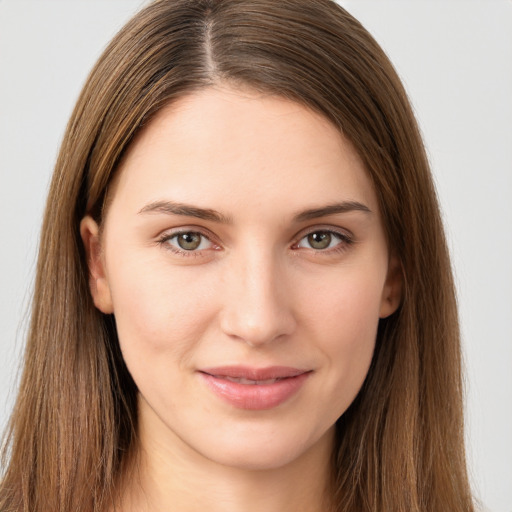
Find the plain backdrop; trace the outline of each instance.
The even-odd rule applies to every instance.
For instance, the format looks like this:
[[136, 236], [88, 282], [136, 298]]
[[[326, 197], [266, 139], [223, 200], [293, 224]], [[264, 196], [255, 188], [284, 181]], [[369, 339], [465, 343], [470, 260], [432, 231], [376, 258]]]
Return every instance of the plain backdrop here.
[[[450, 242], [459, 295], [467, 379], [467, 434], [469, 463], [476, 494], [492, 512], [512, 512], [512, 2], [508, 0], [346, 0], [340, 2], [365, 25], [389, 54], [406, 86], [419, 119], [434, 172]], [[0, 327], [0, 428], [4, 426], [13, 403], [27, 320], [41, 217], [49, 179], [66, 123], [85, 77], [107, 42], [144, 1], [138, 0], [0, 0]]]

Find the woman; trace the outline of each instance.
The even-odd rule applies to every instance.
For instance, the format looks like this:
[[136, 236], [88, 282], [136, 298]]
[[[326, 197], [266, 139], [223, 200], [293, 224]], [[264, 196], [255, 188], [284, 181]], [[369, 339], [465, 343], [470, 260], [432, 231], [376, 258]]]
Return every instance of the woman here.
[[142, 10], [114, 39], [90, 75], [67, 128], [47, 203], [24, 376], [11, 425], [10, 458], [0, 492], [1, 510], [197, 510], [206, 506], [220, 510], [473, 510], [464, 463], [459, 340], [452, 278], [435, 194], [418, 130], [403, 88], [386, 56], [366, 31], [340, 7], [328, 1], [159, 1]]

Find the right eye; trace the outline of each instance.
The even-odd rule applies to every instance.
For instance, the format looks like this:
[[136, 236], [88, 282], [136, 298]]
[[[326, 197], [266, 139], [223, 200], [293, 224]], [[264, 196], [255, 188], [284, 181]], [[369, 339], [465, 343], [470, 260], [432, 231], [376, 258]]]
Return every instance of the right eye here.
[[160, 241], [160, 243], [168, 245], [174, 251], [180, 254], [197, 252], [203, 250], [211, 249], [214, 245], [206, 236], [201, 233], [193, 231], [183, 231], [169, 235], [165, 235]]

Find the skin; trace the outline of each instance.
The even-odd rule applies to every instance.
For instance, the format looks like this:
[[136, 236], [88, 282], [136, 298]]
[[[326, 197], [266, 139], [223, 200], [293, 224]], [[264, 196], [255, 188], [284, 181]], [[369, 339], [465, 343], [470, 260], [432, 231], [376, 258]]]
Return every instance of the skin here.
[[[325, 510], [335, 423], [358, 394], [371, 362], [379, 319], [394, 313], [400, 299], [400, 280], [395, 259], [389, 254], [375, 193], [361, 161], [352, 145], [323, 116], [286, 99], [220, 85], [188, 95], [162, 110], [131, 145], [111, 188], [112, 199], [101, 232], [90, 216], [83, 219], [80, 229], [89, 260], [91, 292], [98, 309], [115, 315], [123, 357], [139, 389], [139, 445], [135, 459], [138, 470], [124, 481], [122, 510], [291, 511]], [[309, 370], [309, 376], [297, 393], [280, 405], [266, 410], [245, 410], [224, 402], [206, 385], [197, 370], [223, 365], [243, 365], [258, 368], [281, 365]], [[162, 200], [177, 202], [218, 211], [224, 222], [162, 211], [144, 211]], [[298, 213], [344, 202], [357, 203], [367, 208], [300, 218]], [[197, 250], [181, 250], [176, 232], [201, 233]], [[313, 239], [329, 240], [326, 249]]]

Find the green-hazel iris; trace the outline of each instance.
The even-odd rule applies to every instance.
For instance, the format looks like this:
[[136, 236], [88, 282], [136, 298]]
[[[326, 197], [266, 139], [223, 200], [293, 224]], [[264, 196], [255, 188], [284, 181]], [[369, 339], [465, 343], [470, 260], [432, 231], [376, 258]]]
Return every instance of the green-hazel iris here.
[[327, 248], [331, 244], [332, 238], [332, 234], [323, 230], [322, 232], [315, 232], [308, 235], [308, 242], [312, 248], [317, 249], [323, 249]]
[[201, 243], [201, 235], [197, 233], [191, 232], [184, 233], [180, 233], [177, 237], [177, 241], [179, 246], [183, 249], [189, 251], [197, 249]]

